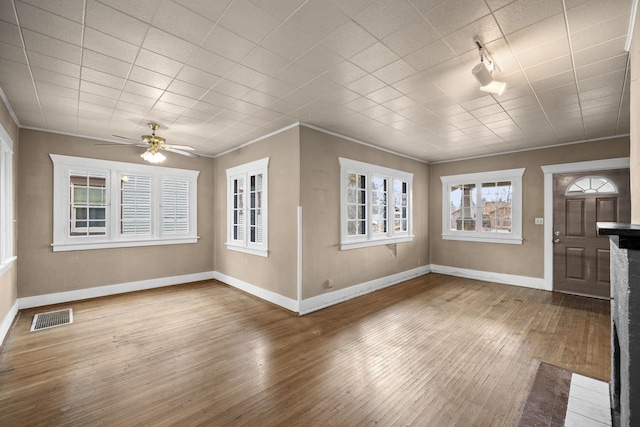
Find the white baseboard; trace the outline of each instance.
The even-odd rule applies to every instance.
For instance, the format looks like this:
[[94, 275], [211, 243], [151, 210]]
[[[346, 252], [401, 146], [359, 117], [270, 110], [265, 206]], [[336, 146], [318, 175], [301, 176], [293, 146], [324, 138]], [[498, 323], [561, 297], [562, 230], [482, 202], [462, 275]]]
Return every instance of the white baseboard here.
[[353, 298], [379, 290], [428, 273], [432, 270], [429, 265], [428, 265], [377, 279], [349, 287], [310, 298], [301, 301], [299, 313], [302, 315], [328, 307]]
[[261, 288], [257, 286], [219, 272], [215, 271], [213, 273], [213, 278], [224, 283], [267, 301], [294, 312], [298, 312], [298, 302], [294, 299], [289, 298], [277, 293]]
[[205, 280], [213, 279], [213, 272], [208, 272], [194, 273], [190, 274], [138, 281], [83, 289], [28, 297], [18, 298], [18, 305], [20, 309], [24, 309], [74, 301], [143, 290]]
[[546, 284], [544, 278], [538, 278], [499, 273], [445, 266], [431, 264], [431, 272], [454, 276], [479, 280], [524, 287], [552, 291]]
[[8, 312], [0, 325], [0, 346], [3, 343], [6, 336], [9, 331], [17, 313], [18, 313], [19, 305], [18, 301], [16, 300], [13, 305]]

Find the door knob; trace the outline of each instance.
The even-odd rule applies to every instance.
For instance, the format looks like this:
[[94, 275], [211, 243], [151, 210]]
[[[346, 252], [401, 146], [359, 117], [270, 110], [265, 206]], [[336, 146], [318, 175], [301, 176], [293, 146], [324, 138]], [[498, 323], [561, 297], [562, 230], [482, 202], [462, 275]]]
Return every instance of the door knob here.
[[560, 232], [558, 231], [554, 231], [554, 234], [557, 238], [560, 234]]
[[560, 243], [560, 239], [556, 238], [557, 239], [553, 239], [553, 243], [555, 244], [559, 244]]

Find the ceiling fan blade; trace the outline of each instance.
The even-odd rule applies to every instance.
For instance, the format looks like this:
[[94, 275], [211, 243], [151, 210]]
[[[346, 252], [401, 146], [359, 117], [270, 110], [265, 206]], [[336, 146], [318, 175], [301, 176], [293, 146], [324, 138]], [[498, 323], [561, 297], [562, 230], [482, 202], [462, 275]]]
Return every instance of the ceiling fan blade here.
[[195, 158], [200, 157], [198, 154], [191, 152], [180, 150], [173, 148], [172, 149], [173, 145], [172, 147], [165, 147], [164, 150], [167, 151], [186, 156]]
[[116, 135], [114, 134], [111, 136], [115, 137], [132, 141], [139, 142], [140, 140], [141, 139], [132, 138], [124, 136]]
[[170, 144], [165, 146], [168, 148], [182, 150], [191, 151], [195, 151], [195, 149], [193, 147], [185, 145], [178, 145]]

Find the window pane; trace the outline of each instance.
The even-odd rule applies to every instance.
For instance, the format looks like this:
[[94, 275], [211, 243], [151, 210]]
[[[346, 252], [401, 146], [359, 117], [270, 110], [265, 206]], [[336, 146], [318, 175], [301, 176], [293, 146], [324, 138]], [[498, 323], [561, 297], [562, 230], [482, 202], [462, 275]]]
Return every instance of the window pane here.
[[387, 233], [387, 225], [388, 221], [387, 214], [388, 198], [387, 187], [388, 183], [386, 178], [374, 176], [371, 179], [371, 207], [372, 213], [371, 224], [372, 232], [375, 234], [383, 234]]
[[[363, 225], [367, 218], [366, 194], [367, 188], [366, 177], [367, 176], [355, 173], [347, 173], [347, 234], [351, 236], [364, 235], [365, 233], [363, 230], [367, 228]], [[361, 221], [350, 221], [356, 219]]]
[[394, 180], [394, 232], [404, 232], [408, 231], [407, 227], [408, 221], [407, 215], [408, 197], [407, 190], [408, 192], [408, 183], [398, 180]]
[[502, 182], [494, 182], [482, 183], [482, 232], [501, 233], [510, 233], [512, 228], [509, 221], [506, 226], [503, 218], [511, 217], [512, 201], [512, 184], [509, 180]]
[[70, 171], [69, 178], [70, 200], [69, 213], [70, 211], [69, 224], [69, 236], [79, 236], [102, 235], [106, 235], [106, 175], [98, 172], [74, 170], [76, 171]]
[[475, 184], [461, 184], [450, 186], [450, 229], [464, 231], [476, 231], [476, 188]]

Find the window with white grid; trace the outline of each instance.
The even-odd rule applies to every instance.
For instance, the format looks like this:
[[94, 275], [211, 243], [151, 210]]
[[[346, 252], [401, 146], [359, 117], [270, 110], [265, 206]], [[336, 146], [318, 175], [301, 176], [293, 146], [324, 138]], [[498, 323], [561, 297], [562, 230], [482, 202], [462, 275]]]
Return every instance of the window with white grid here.
[[341, 250], [352, 249], [370, 246], [405, 242], [413, 240], [412, 230], [411, 193], [413, 174], [380, 166], [343, 158], [339, 158], [341, 169]]
[[231, 168], [226, 170], [227, 178], [227, 249], [263, 256], [268, 256], [268, 225], [267, 218], [268, 210], [267, 206], [268, 194], [268, 169], [269, 157]]
[[50, 154], [54, 167], [54, 234], [53, 251], [61, 251], [136, 246], [193, 243], [197, 242], [197, 171], [65, 156]]

